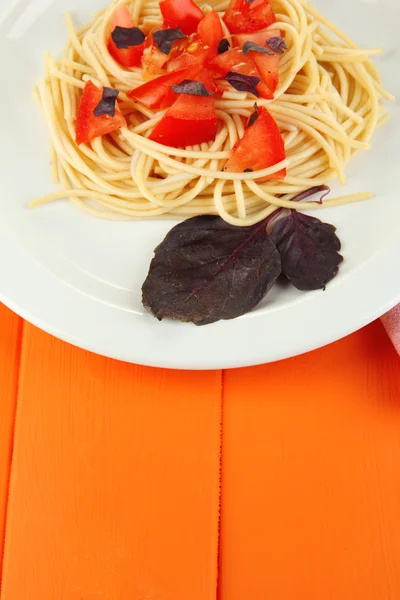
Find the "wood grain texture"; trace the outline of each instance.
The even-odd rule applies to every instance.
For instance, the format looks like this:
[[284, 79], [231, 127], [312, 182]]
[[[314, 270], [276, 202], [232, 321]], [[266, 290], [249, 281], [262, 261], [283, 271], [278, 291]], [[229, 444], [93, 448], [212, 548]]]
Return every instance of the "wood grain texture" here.
[[3, 571], [2, 600], [202, 600], [214, 600], [217, 576], [221, 392], [221, 374], [217, 372], [200, 373], [157, 370], [116, 362], [75, 349], [27, 325], [25, 329]]
[[22, 320], [0, 303], [0, 574], [1, 571], [5, 531], [5, 525], [7, 506], [9, 478], [12, 449], [18, 382], [19, 363], [22, 331]]
[[219, 600], [339, 600], [399, 600], [400, 593], [400, 362], [379, 322], [343, 340], [318, 351], [291, 360], [244, 370], [229, 371], [225, 373], [222, 438], [222, 495]]

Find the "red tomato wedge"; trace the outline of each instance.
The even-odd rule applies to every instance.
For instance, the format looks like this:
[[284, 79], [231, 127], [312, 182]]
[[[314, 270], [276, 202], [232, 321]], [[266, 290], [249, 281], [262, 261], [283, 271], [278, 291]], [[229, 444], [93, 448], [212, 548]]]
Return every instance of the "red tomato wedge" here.
[[202, 68], [198, 74], [192, 76], [190, 71], [187, 78], [190, 79], [200, 81], [202, 82], [209, 93], [219, 95], [219, 89], [210, 73], [206, 68]]
[[204, 44], [198, 35], [195, 34], [190, 36], [179, 45], [176, 46], [171, 52], [170, 58], [167, 64], [167, 70], [172, 72], [181, 69], [197, 65], [203, 65], [208, 55], [208, 49]]
[[172, 28], [180, 28], [182, 32], [188, 35], [195, 32], [204, 15], [201, 10], [193, 0], [162, 0], [159, 4], [160, 8], [165, 24]]
[[[273, 93], [276, 89], [279, 81], [279, 70], [280, 56], [277, 52], [272, 55], [266, 53], [250, 52], [246, 55], [252, 59], [263, 81]], [[266, 41], [271, 38], [280, 36], [280, 30], [268, 30], [270, 31], [259, 32], [248, 34], [241, 34], [233, 36], [235, 40], [241, 48], [245, 42], [250, 41], [255, 43], [262, 47], [266, 47]]]
[[146, 106], [153, 109], [162, 109], [171, 106], [177, 98], [177, 94], [172, 90], [170, 86], [180, 83], [187, 78], [186, 76], [190, 69], [182, 69], [173, 73], [168, 73], [149, 81], [133, 90], [128, 93], [129, 97], [140, 102]]
[[255, 0], [249, 4], [246, 0], [231, 0], [230, 4], [225, 14], [224, 19], [226, 25], [231, 33], [248, 33], [264, 29], [276, 22], [276, 18], [270, 0]]
[[168, 110], [154, 129], [149, 138], [154, 141], [168, 146], [177, 147], [184, 147], [210, 141], [215, 139], [217, 128], [217, 118], [215, 110], [214, 101], [213, 97], [194, 96], [181, 94], [173, 105]]
[[165, 64], [169, 59], [169, 55], [165, 54], [158, 49], [153, 39], [153, 33], [159, 29], [166, 29], [163, 27], [152, 30], [147, 37], [144, 45], [144, 49], [141, 61], [143, 70], [143, 77], [146, 79], [163, 72], [163, 68]]
[[215, 10], [213, 10], [207, 14], [199, 24], [198, 29], [198, 35], [203, 43], [208, 49], [206, 60], [209, 61], [213, 59], [217, 54], [218, 45], [223, 36], [223, 32], [221, 22], [219, 17]]
[[104, 93], [90, 81], [87, 81], [79, 104], [76, 125], [76, 144], [86, 143], [96, 137], [103, 136], [127, 125], [126, 121], [121, 112], [116, 109], [114, 117], [107, 115], [102, 115], [97, 118], [94, 114], [94, 110], [100, 102]]
[[153, 109], [161, 109], [169, 107], [174, 103], [178, 96], [170, 87], [180, 83], [184, 80], [197, 80], [202, 82], [209, 93], [216, 93], [218, 90], [211, 76], [206, 69], [202, 69], [201, 64], [196, 66], [160, 76], [136, 88], [127, 94], [129, 97], [140, 102], [146, 106]]
[[[274, 165], [284, 160], [285, 156], [284, 142], [279, 130], [278, 125], [268, 111], [263, 107], [258, 109], [258, 117], [254, 124], [247, 127], [243, 137], [236, 143], [231, 152], [231, 155], [224, 167], [224, 171], [239, 172], [244, 172], [247, 168], [254, 171], [264, 169]], [[279, 179], [284, 179], [286, 175], [286, 169], [283, 169], [278, 172], [266, 177], [255, 180], [260, 183], [268, 180]]]
[[[141, 59], [144, 48], [144, 43], [124, 49], [125, 48], [118, 48], [111, 36], [108, 43], [108, 50], [111, 56], [121, 65], [128, 68], [138, 66], [141, 64]], [[128, 8], [125, 5], [116, 9], [113, 14], [111, 24], [111, 34], [117, 26], [127, 28], [135, 27], [135, 24], [130, 13]]]
[[[244, 75], [249, 75], [261, 78], [261, 77], [252, 59], [249, 55], [244, 56], [240, 48], [235, 48], [219, 55], [210, 62], [209, 66], [212, 71], [224, 77], [231, 71], [240, 73]], [[256, 89], [261, 97], [267, 99], [273, 99], [273, 94], [267, 85], [261, 80]]]

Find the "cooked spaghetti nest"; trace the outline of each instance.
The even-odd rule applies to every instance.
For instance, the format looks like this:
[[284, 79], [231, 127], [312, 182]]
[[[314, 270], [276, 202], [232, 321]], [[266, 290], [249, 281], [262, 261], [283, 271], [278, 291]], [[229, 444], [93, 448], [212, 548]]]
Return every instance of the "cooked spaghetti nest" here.
[[[291, 199], [302, 191], [338, 178], [341, 183], [345, 182], [345, 165], [358, 150], [368, 150], [373, 132], [388, 119], [388, 115], [382, 104], [383, 99], [394, 100], [383, 88], [378, 73], [370, 58], [382, 49], [361, 49], [305, 0], [272, 0], [277, 20], [270, 28], [282, 30], [288, 48], [280, 62], [279, 84], [273, 100], [257, 99], [258, 106], [266, 106], [277, 122], [285, 144], [286, 160], [261, 171], [238, 173], [223, 172], [223, 167], [235, 142], [243, 136], [246, 122], [253, 110], [254, 96], [236, 91], [226, 82], [226, 90], [215, 103], [219, 124], [215, 141], [183, 149], [168, 147], [147, 139], [165, 111], [153, 111], [130, 99], [126, 93], [144, 82], [141, 68], [122, 69], [112, 58], [107, 49], [112, 14], [117, 5], [128, 5], [136, 23], [146, 33], [163, 22], [157, 1], [151, 0], [121, 0], [98, 12], [89, 24], [76, 32], [70, 15], [65, 15], [70, 39], [59, 61], [47, 53], [45, 58], [46, 74], [33, 91], [48, 125], [51, 148], [52, 182], [61, 184], [63, 190], [32, 201], [32, 207], [53, 200], [69, 197], [74, 204], [95, 216], [107, 219], [140, 219], [174, 215], [186, 217], [204, 214], [218, 214], [229, 223], [236, 225], [251, 225], [263, 219], [279, 207], [300, 208]], [[79, 98], [88, 79], [100, 87], [112, 87], [120, 90], [118, 107], [126, 118], [128, 126], [108, 135], [77, 146], [75, 142], [75, 123]], [[371, 194], [361, 193], [325, 201], [324, 207], [370, 198]], [[258, 184], [255, 180], [278, 171], [287, 167], [287, 178]], [[205, 13], [214, 8], [222, 17], [228, 5], [227, 1], [199, 5]], [[314, 207], [318, 205], [302, 202], [301, 209]]]

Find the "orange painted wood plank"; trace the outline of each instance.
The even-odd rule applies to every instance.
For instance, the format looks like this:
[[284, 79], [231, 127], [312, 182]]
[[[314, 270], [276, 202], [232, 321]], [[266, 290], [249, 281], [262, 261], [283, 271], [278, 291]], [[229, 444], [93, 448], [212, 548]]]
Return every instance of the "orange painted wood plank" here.
[[0, 574], [1, 572], [7, 503], [10, 467], [12, 452], [13, 437], [18, 380], [20, 349], [22, 329], [22, 321], [8, 309], [0, 303]]
[[3, 571], [2, 600], [215, 600], [217, 578], [220, 444], [221, 376], [219, 372], [181, 372], [145, 368], [113, 361], [76, 349], [26, 325], [22, 361]]
[[379, 322], [343, 340], [321, 350], [291, 360], [249, 369], [232, 371], [225, 373], [222, 429], [222, 495], [219, 600], [399, 600], [400, 593], [400, 362]]

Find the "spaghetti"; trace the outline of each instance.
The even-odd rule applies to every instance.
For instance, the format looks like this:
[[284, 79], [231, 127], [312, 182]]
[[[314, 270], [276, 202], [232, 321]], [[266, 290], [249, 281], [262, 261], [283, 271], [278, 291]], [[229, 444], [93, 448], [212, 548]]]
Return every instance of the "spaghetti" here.
[[[135, 21], [145, 34], [163, 22], [157, 1], [151, 0], [122, 0], [98, 12], [88, 25], [76, 32], [69, 14], [67, 18], [69, 41], [59, 62], [47, 53], [45, 78], [35, 87], [35, 95], [48, 126], [51, 147], [52, 181], [61, 184], [63, 190], [37, 199], [30, 206], [36, 206], [52, 200], [69, 197], [74, 204], [97, 217], [108, 219], [140, 219], [174, 215], [186, 217], [204, 214], [217, 214], [233, 225], [251, 225], [266, 217], [279, 207], [300, 208], [292, 199], [295, 195], [313, 186], [325, 184], [335, 178], [344, 184], [346, 164], [358, 150], [368, 150], [372, 135], [389, 117], [382, 104], [383, 99], [394, 100], [382, 87], [378, 73], [370, 60], [380, 49], [360, 49], [305, 0], [272, 0], [277, 22], [271, 27], [284, 33], [287, 49], [280, 62], [279, 84], [272, 100], [258, 99], [258, 106], [266, 106], [278, 124], [285, 144], [286, 160], [261, 171], [239, 173], [225, 172], [223, 168], [235, 143], [243, 136], [246, 122], [253, 110], [254, 99], [249, 93], [236, 91], [225, 81], [223, 94], [215, 103], [219, 124], [215, 141], [183, 149], [168, 147], [147, 138], [166, 110], [154, 111], [130, 99], [126, 93], [144, 83], [140, 68], [124, 69], [114, 61], [107, 50], [111, 18], [116, 5], [128, 5]], [[112, 87], [120, 90], [118, 108], [127, 119], [127, 127], [77, 147], [75, 141], [75, 123], [81, 91], [89, 80], [99, 87]], [[371, 194], [361, 193], [325, 201], [324, 207], [370, 198]], [[257, 183], [260, 178], [277, 172], [285, 166], [287, 170], [286, 179]], [[229, 1], [219, 3], [200, 6], [206, 14], [213, 7], [222, 18]], [[303, 202], [301, 208], [316, 208], [315, 204]]]

